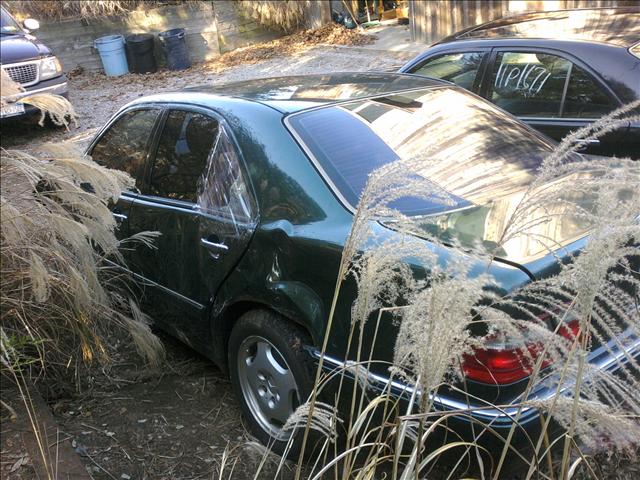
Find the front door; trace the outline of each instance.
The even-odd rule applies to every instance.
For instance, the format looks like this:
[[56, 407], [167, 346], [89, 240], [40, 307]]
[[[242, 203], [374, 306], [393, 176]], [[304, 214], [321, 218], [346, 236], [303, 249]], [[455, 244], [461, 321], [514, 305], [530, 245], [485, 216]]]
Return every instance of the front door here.
[[106, 167], [128, 173], [133, 179], [135, 183], [127, 190], [123, 191], [118, 199], [112, 207], [112, 213], [117, 225], [116, 236], [124, 244], [121, 251], [126, 262], [129, 262], [128, 249], [129, 224], [128, 219], [131, 205], [141, 189], [145, 189], [147, 157], [156, 124], [161, 112], [160, 108], [139, 108], [126, 111], [113, 120], [104, 130], [89, 148], [88, 152], [96, 163]]
[[256, 222], [256, 211], [242, 167], [239, 153], [224, 123], [204, 110], [192, 110], [184, 108], [167, 111], [154, 155], [150, 159], [151, 168], [148, 189], [135, 199], [129, 213], [129, 232], [156, 231], [160, 233], [155, 242], [156, 249], [136, 248], [132, 255], [131, 268], [145, 286], [145, 299], [148, 312], [179, 338], [198, 349], [206, 349], [209, 343], [208, 307], [221, 283], [235, 266], [247, 247]]

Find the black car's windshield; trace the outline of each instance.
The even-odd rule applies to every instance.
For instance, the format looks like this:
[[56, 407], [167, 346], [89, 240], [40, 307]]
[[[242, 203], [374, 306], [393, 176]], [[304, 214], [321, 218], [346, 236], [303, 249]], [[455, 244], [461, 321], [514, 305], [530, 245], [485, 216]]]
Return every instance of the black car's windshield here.
[[19, 25], [11, 16], [6, 10], [0, 8], [0, 29], [1, 33], [6, 34], [18, 34], [23, 32]]
[[304, 112], [290, 117], [290, 124], [344, 198], [353, 206], [357, 204], [371, 172], [398, 159], [416, 159], [416, 173], [447, 191], [455, 200], [451, 206], [416, 198], [401, 199], [393, 206], [407, 214], [434, 214], [475, 204], [480, 205], [520, 190], [527, 185], [544, 158], [553, 149], [552, 145], [511, 117], [459, 89], [441, 87], [402, 93], [373, 99], [361, 100]]

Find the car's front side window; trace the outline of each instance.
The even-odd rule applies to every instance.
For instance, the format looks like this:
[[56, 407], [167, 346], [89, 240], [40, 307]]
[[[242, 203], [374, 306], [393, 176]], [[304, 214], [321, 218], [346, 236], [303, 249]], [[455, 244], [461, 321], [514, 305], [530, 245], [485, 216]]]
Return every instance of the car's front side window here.
[[210, 152], [218, 135], [219, 122], [213, 118], [197, 112], [182, 110], [171, 110], [168, 115], [160, 139], [151, 176], [149, 193], [154, 196], [195, 203], [197, 198], [198, 182], [205, 169]]
[[495, 59], [489, 97], [494, 104], [515, 115], [523, 117], [570, 118], [598, 118], [616, 108], [616, 102], [589, 73], [574, 63], [560, 56], [539, 52], [498, 52]]
[[101, 165], [129, 173], [136, 181], [136, 186], [140, 188], [144, 173], [148, 147], [154, 126], [160, 112], [160, 109], [143, 109], [128, 111], [115, 121], [105, 132], [93, 147], [91, 154], [94, 161]]
[[528, 117], [560, 117], [563, 95], [568, 76], [572, 66], [571, 62], [555, 55], [536, 52], [498, 52], [495, 60], [491, 85], [490, 99], [493, 103], [514, 115]]
[[2, 33], [22, 33], [22, 30], [19, 24], [12, 18], [10, 14], [3, 9], [0, 9], [0, 28]]
[[484, 56], [484, 52], [465, 52], [463, 53], [446, 54], [430, 59], [411, 72], [419, 75], [451, 81], [457, 85], [468, 90], [473, 90], [474, 83], [476, 78]]

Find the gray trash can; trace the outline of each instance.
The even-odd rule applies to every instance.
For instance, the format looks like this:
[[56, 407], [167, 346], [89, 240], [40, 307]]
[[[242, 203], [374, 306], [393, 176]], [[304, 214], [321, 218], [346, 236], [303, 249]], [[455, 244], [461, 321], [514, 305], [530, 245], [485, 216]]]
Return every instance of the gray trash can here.
[[166, 58], [168, 67], [171, 70], [182, 70], [191, 66], [185, 39], [185, 29], [181, 28], [176, 28], [159, 33], [159, 38], [162, 44]]

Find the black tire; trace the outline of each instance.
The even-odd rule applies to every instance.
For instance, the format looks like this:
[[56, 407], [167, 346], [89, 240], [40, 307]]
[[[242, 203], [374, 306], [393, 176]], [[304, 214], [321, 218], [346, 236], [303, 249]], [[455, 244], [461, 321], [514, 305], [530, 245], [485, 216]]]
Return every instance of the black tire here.
[[[293, 402], [294, 407], [305, 402], [309, 397], [313, 389], [315, 369], [309, 354], [302, 347], [310, 344], [310, 338], [300, 327], [267, 310], [254, 310], [246, 313], [237, 321], [232, 330], [228, 344], [228, 362], [231, 381], [249, 429], [257, 437], [259, 441], [276, 453], [283, 454], [287, 444], [287, 438], [277, 438], [263, 426], [265, 421], [260, 419], [260, 413], [254, 414], [266, 409], [264, 397], [272, 393], [258, 395], [250, 393], [265, 387], [253, 388], [246, 380], [241, 380], [241, 376], [246, 377], [250, 376], [239, 363], [239, 358], [246, 363], [252, 362], [250, 349], [255, 338], [265, 339], [279, 353], [278, 363], [282, 365], [282, 359], [295, 380], [297, 391], [297, 400]], [[293, 458], [299, 451], [302, 435], [298, 434], [288, 453], [288, 458]], [[256, 382], [264, 381], [256, 378]], [[276, 381], [276, 391], [278, 386]]]

